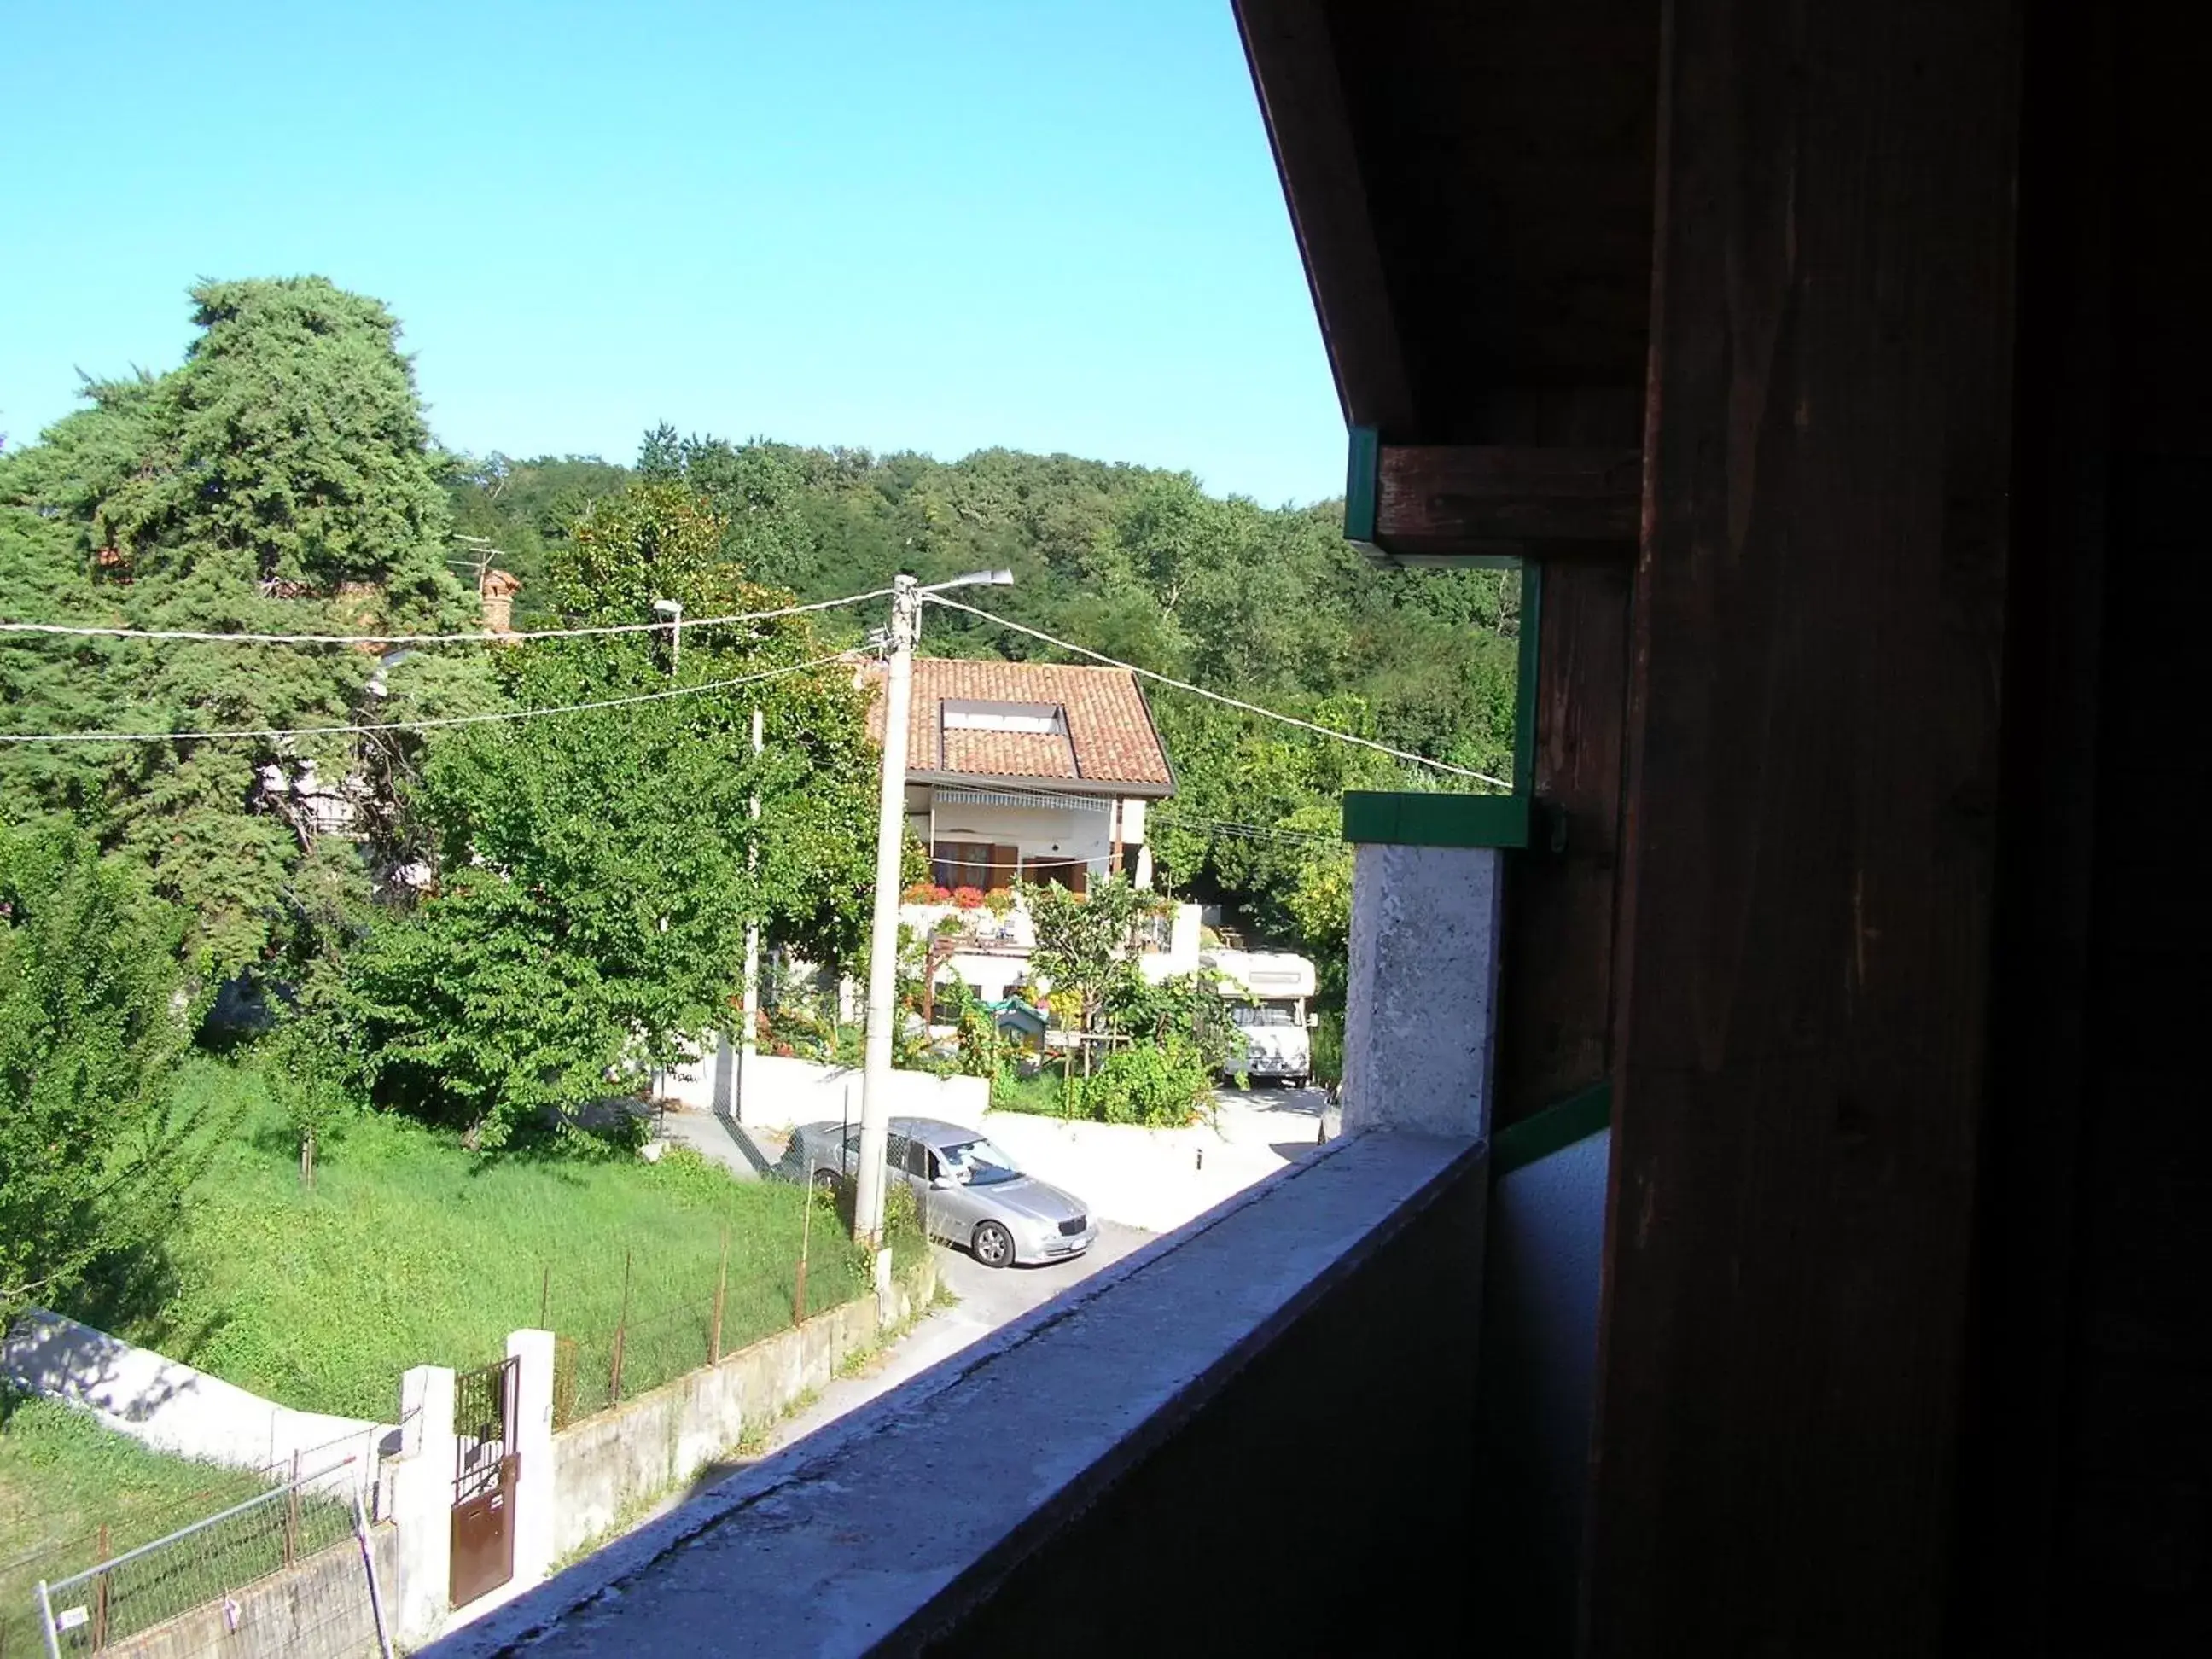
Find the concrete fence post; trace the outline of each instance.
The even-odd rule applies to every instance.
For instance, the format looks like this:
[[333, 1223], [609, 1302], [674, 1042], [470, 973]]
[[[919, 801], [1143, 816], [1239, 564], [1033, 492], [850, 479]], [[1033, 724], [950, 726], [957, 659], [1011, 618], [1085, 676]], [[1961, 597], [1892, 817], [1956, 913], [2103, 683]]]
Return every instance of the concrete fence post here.
[[436, 1638], [447, 1622], [450, 1583], [451, 1519], [455, 1469], [454, 1371], [446, 1367], [420, 1366], [406, 1370], [402, 1380], [401, 1448], [397, 1458], [387, 1460], [398, 1547], [396, 1583], [386, 1587], [396, 1639], [402, 1646], [418, 1646]]
[[527, 1328], [509, 1334], [507, 1354], [518, 1362], [512, 1449], [520, 1455], [513, 1515], [514, 1584], [520, 1587], [538, 1583], [550, 1574], [555, 1553], [553, 1437], [554, 1333]]
[[893, 1268], [893, 1252], [888, 1247], [876, 1252], [873, 1262], [873, 1285], [877, 1314], [877, 1329], [880, 1331], [893, 1322], [895, 1288]]
[[1489, 1133], [1502, 906], [1502, 854], [1498, 849], [1364, 842], [1356, 847], [1345, 1029], [1341, 1127], [1346, 1134], [1375, 1127], [1480, 1137]]

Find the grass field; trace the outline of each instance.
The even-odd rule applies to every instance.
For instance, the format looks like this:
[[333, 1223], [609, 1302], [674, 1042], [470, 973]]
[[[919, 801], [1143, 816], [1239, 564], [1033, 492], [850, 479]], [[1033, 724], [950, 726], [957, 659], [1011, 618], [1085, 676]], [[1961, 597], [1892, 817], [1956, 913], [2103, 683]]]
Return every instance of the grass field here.
[[[321, 1146], [313, 1189], [300, 1185], [295, 1144], [253, 1069], [201, 1059], [191, 1064], [183, 1088], [237, 1094], [246, 1115], [189, 1200], [186, 1214], [160, 1249], [88, 1288], [70, 1312], [289, 1406], [386, 1421], [396, 1414], [400, 1372], [416, 1364], [471, 1366], [501, 1356], [508, 1331], [540, 1323], [543, 1305], [555, 1330], [569, 1338], [585, 1411], [598, 1402], [622, 1305], [626, 1256], [631, 1284], [622, 1392], [629, 1396], [703, 1362], [726, 1229], [729, 1256], [722, 1333], [725, 1352], [789, 1325], [805, 1200], [796, 1187], [741, 1182], [679, 1148], [651, 1165], [628, 1153], [525, 1152], [482, 1158], [447, 1135], [383, 1113], [356, 1117]], [[861, 1292], [869, 1275], [825, 1206], [809, 1223], [808, 1312], [819, 1311]]]
[[118, 1553], [262, 1490], [255, 1475], [158, 1454], [64, 1405], [0, 1393], [0, 1655], [43, 1653], [34, 1609], [34, 1587], [39, 1579], [56, 1580], [90, 1566], [97, 1558], [97, 1528], [108, 1525], [110, 1553]]

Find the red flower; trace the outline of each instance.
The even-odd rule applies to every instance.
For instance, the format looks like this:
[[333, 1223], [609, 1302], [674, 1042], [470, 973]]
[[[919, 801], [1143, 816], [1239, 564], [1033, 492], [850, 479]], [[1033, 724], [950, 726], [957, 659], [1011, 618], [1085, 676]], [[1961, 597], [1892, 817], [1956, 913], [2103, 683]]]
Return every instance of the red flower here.
[[964, 885], [953, 890], [950, 896], [952, 903], [959, 908], [971, 910], [981, 907], [986, 900], [982, 890], [975, 887]]

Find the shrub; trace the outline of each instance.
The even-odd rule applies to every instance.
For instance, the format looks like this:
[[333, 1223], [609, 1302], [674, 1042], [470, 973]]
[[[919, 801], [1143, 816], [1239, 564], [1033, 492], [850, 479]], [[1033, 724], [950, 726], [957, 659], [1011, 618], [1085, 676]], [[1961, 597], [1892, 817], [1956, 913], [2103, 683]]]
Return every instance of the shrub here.
[[1211, 1095], [1212, 1071], [1196, 1045], [1172, 1033], [1162, 1042], [1134, 1045], [1114, 1051], [1097, 1072], [1080, 1083], [1078, 1097], [1081, 1114], [1095, 1121], [1156, 1127], [1184, 1127], [1192, 1122]]
[[974, 910], [983, 907], [986, 896], [982, 890], [975, 887], [964, 885], [951, 890], [951, 900], [955, 906], [963, 910]]
[[1000, 1044], [995, 1022], [990, 1012], [971, 996], [963, 999], [956, 1014], [958, 1050], [958, 1071], [964, 1075], [989, 1078], [996, 1075]]
[[918, 904], [941, 904], [948, 902], [952, 896], [947, 890], [930, 881], [922, 881], [910, 884], [901, 895], [904, 902]]

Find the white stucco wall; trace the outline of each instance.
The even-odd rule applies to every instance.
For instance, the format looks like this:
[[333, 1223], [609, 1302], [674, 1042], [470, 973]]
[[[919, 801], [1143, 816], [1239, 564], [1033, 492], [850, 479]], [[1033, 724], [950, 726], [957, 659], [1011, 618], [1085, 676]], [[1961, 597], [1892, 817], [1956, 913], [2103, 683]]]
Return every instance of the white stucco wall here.
[[1073, 858], [1084, 860], [1097, 875], [1105, 873], [1111, 854], [1111, 818], [1106, 811], [1091, 812], [1055, 808], [1019, 808], [958, 802], [938, 806], [933, 825], [926, 815], [916, 825], [925, 840], [1016, 845], [1024, 858]]
[[[816, 1121], [859, 1121], [862, 1076], [859, 1069], [759, 1053], [752, 1057], [744, 1083], [740, 1115], [748, 1125], [781, 1127]], [[890, 1074], [892, 1115], [939, 1117], [963, 1122], [988, 1107], [988, 1080], [972, 1077], [939, 1077], [923, 1072], [894, 1070]], [[660, 1075], [665, 1096], [700, 1110], [712, 1110], [716, 1060], [711, 1048], [704, 1057]]]
[[253, 1469], [283, 1463], [295, 1453], [316, 1455], [318, 1467], [351, 1455], [367, 1469], [389, 1428], [385, 1425], [285, 1407], [190, 1366], [54, 1313], [33, 1309], [16, 1319], [0, 1346], [0, 1376], [33, 1394], [71, 1402], [97, 1417], [103, 1424], [156, 1449], [230, 1467]]

